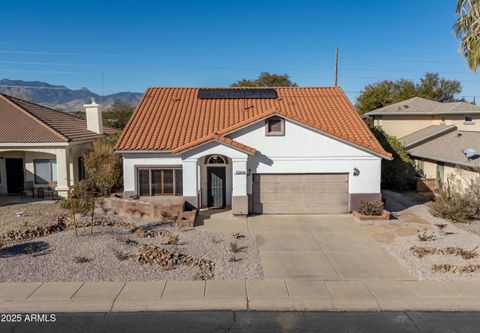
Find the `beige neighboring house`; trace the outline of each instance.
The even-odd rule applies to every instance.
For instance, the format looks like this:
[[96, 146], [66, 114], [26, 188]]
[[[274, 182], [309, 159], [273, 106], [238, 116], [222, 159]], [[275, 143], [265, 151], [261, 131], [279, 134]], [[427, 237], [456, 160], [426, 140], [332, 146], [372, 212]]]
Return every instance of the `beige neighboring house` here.
[[452, 175], [456, 175], [458, 180], [465, 185], [473, 177], [480, 177], [480, 106], [464, 102], [458, 102], [442, 103], [418, 97], [410, 99], [383, 107], [365, 114], [374, 125], [382, 128], [386, 133], [397, 137], [408, 150], [411, 157], [415, 162], [416, 166], [426, 179], [433, 179], [438, 183], [443, 183]]
[[73, 115], [39, 105], [4, 94], [0, 94], [0, 195], [17, 194], [24, 192], [39, 194], [48, 190], [58, 191], [58, 197], [67, 197], [70, 187], [85, 175], [81, 156], [93, 141], [105, 134], [115, 133], [114, 129], [103, 127], [101, 112], [98, 105], [93, 100], [91, 104], [85, 105], [86, 113], [86, 119], [82, 119]]

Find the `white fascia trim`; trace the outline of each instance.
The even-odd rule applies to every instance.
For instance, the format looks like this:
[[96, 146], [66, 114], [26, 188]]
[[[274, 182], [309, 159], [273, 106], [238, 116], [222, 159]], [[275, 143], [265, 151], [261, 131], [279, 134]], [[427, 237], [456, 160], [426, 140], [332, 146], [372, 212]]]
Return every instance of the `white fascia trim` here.
[[207, 141], [206, 141], [193, 147], [183, 150], [182, 151], [175, 154], [173, 155], [176, 156], [181, 155], [184, 153], [189, 151], [200, 147], [206, 144], [213, 142], [223, 145], [230, 148], [246, 154], [251, 156], [255, 155], [255, 154], [249, 151], [241, 149], [237, 147], [218, 140], [216, 139], [212, 139]]
[[354, 161], [364, 160], [369, 161], [376, 160], [380, 157], [374, 156], [369, 157], [363, 156], [321, 156], [323, 157], [317, 156], [300, 156], [282, 157], [268, 156], [268, 158], [269, 158], [276, 161], [319, 161], [326, 160], [330, 161], [331, 160]]

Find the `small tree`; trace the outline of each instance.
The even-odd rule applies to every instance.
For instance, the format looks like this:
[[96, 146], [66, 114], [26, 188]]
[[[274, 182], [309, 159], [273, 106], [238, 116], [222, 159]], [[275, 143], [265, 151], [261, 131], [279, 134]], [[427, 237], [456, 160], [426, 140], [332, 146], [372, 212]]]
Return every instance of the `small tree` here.
[[[91, 215], [91, 227], [90, 234], [93, 234], [94, 217], [95, 201], [95, 197], [93, 193], [92, 188], [91, 181], [83, 180], [75, 184], [70, 194], [68, 199], [62, 200], [60, 203], [61, 207], [68, 209], [71, 213], [76, 237], [78, 237], [78, 226], [76, 218], [76, 214], [81, 214], [85, 216]], [[85, 223], [84, 228], [85, 230]]]
[[76, 218], [76, 214], [80, 213], [81, 212], [79, 200], [77, 198], [69, 197], [70, 198], [60, 201], [59, 203], [62, 208], [68, 209], [72, 217], [73, 224], [75, 229], [75, 234], [77, 238], [78, 236], [78, 228]]
[[121, 157], [117, 154], [114, 153], [114, 146], [118, 136], [105, 136], [96, 140], [83, 156], [84, 164], [88, 178], [91, 182], [95, 196], [102, 197], [106, 196], [112, 193], [113, 190], [120, 186], [121, 176]]

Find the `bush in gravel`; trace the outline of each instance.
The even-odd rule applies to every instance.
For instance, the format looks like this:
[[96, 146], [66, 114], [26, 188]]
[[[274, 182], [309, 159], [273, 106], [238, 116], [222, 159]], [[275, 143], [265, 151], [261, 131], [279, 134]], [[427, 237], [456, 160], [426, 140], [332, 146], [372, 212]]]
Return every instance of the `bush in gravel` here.
[[128, 255], [120, 250], [118, 249], [112, 248], [112, 251], [115, 256], [119, 261], [123, 261], [127, 259], [128, 259]]
[[376, 201], [361, 201], [358, 211], [362, 214], [368, 216], [379, 216], [383, 214], [384, 209], [384, 205], [382, 201], [378, 200]]
[[119, 242], [123, 243], [127, 245], [137, 245], [138, 243], [138, 242], [126, 236], [122, 236], [124, 235], [120, 236], [117, 236], [116, 239]]
[[78, 264], [86, 263], [90, 261], [91, 261], [91, 259], [81, 256], [75, 256], [74, 258], [74, 262]]
[[231, 242], [230, 245], [230, 251], [234, 253], [244, 252], [243, 251], [247, 248], [244, 246], [237, 246], [239, 245], [235, 242]]
[[471, 179], [467, 187], [465, 188], [461, 185], [458, 184], [458, 179], [452, 176], [446, 180], [445, 184], [438, 189], [434, 200], [429, 207], [432, 215], [450, 220], [456, 222], [461, 222], [465, 223], [476, 218], [480, 217], [480, 181], [477, 179]]

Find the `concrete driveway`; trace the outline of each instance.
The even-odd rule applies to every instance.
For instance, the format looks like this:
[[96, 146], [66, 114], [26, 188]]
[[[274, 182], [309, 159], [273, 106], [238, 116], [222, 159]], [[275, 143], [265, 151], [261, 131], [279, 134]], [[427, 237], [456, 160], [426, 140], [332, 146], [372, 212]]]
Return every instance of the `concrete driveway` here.
[[202, 228], [215, 231], [235, 232], [245, 230], [255, 233], [262, 263], [265, 279], [341, 280], [374, 280], [379, 279], [402, 280], [415, 279], [397, 261], [381, 248], [380, 244], [363, 230], [355, 220], [349, 215], [262, 215], [245, 218], [237, 218], [229, 216], [229, 211], [214, 215], [209, 219], [205, 219]]

